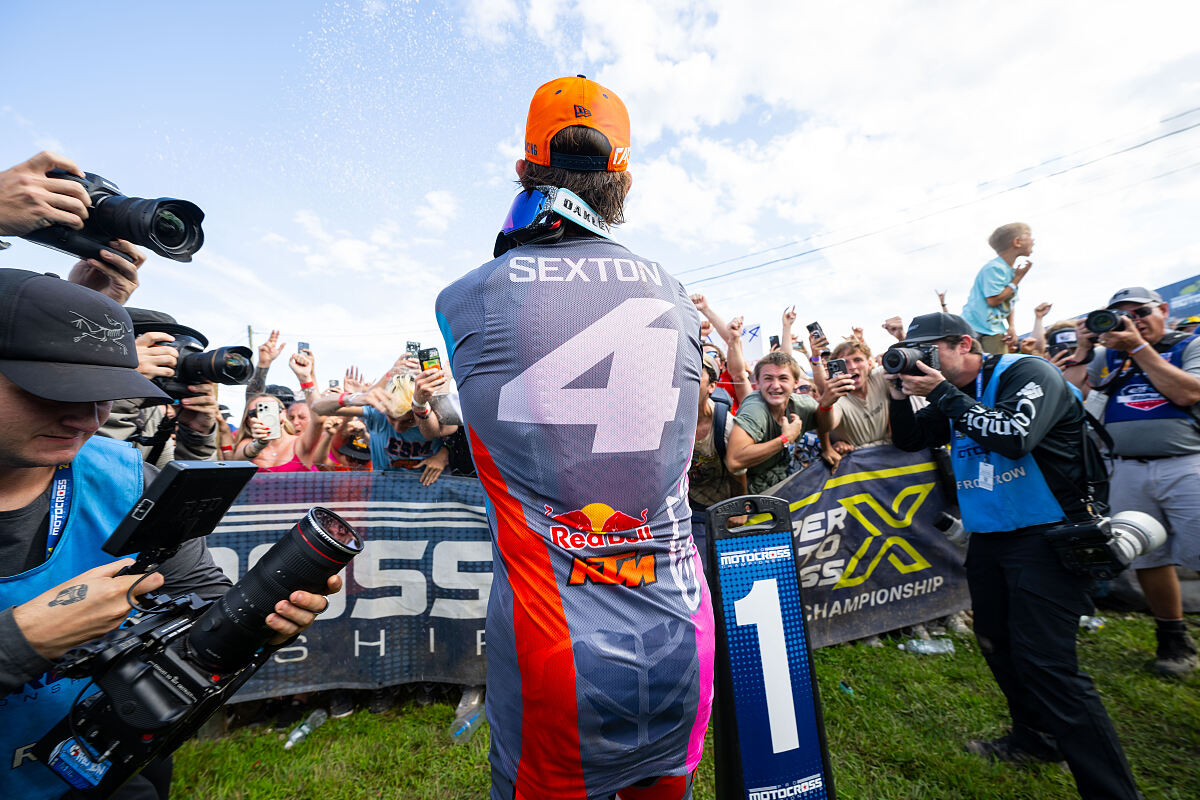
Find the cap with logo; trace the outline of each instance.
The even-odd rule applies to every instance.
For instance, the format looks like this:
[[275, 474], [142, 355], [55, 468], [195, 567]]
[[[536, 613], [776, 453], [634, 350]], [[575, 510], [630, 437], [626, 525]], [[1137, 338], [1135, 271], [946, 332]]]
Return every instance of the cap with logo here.
[[1143, 287], [1130, 287], [1119, 290], [1112, 296], [1107, 307], [1111, 309], [1118, 304], [1130, 302], [1135, 303], [1148, 303], [1152, 302], [1159, 303], [1163, 302], [1161, 295], [1157, 292]]
[[910, 323], [906, 335], [901, 344], [908, 345], [932, 341], [948, 337], [966, 335], [974, 338], [976, 334], [973, 328], [960, 316], [944, 312], [937, 312], [916, 316]]
[[344, 443], [337, 451], [339, 454], [358, 461], [371, 461], [371, 455], [369, 445], [367, 439], [361, 434], [355, 436]]
[[[630, 126], [626, 108], [618, 96], [608, 89], [579, 75], [557, 79], [543, 85], [536, 91], [529, 108], [525, 141], [525, 160], [540, 165], [578, 171], [626, 171], [630, 147]], [[551, 141], [558, 132], [572, 125], [580, 125], [596, 130], [606, 138], [612, 150], [607, 156], [551, 153]]]
[[138, 360], [131, 320], [124, 308], [104, 295], [53, 276], [17, 269], [0, 269], [0, 373], [36, 397], [63, 402], [98, 402], [121, 399], [152, 398], [170, 400], [169, 396], [137, 372]]

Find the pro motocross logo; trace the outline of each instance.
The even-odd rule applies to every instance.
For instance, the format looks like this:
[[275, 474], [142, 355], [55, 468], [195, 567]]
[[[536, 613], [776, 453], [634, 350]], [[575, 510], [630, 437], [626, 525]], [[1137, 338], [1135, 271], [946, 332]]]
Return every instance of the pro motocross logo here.
[[[863, 491], [837, 499], [837, 506], [793, 519], [793, 534], [798, 562], [810, 561], [800, 571], [802, 586], [833, 585], [834, 589], [858, 586], [868, 580], [884, 560], [902, 575], [929, 568], [931, 564], [901, 532], [909, 527], [935, 486], [933, 481], [914, 484], [901, 488], [886, 506], [877, 496], [884, 482], [875, 479], [932, 471], [935, 467], [930, 463], [884, 470], [861, 472], [830, 478], [821, 491], [790, 504], [790, 509], [794, 512], [816, 504], [826, 491], [848, 484], [871, 481], [875, 492]], [[849, 558], [833, 558], [840, 549], [848, 518], [857, 521], [867, 535]]]

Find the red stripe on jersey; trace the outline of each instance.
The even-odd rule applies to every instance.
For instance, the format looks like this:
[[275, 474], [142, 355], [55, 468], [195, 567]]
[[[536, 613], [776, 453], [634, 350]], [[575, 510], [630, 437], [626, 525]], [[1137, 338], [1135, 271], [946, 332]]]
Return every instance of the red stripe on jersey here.
[[512, 612], [516, 651], [522, 686], [521, 754], [515, 784], [517, 799], [554, 798], [586, 800], [580, 751], [574, 662], [570, 634], [545, 540], [527, 526], [521, 504], [509, 494], [505, 480], [471, 426], [467, 429], [478, 473], [495, 513], [497, 545], [504, 560], [514, 599]]

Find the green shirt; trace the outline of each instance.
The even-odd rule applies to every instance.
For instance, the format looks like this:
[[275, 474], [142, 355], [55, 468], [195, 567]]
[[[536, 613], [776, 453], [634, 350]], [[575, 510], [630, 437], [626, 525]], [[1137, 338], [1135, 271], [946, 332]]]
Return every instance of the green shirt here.
[[[781, 428], [772, 415], [768, 405], [759, 392], [753, 392], [740, 404], [734, 422], [740, 427], [758, 444], [780, 437], [782, 433]], [[749, 467], [747, 471], [748, 491], [752, 494], [760, 494], [789, 476], [790, 451], [785, 448], [760, 464]], [[788, 402], [787, 414], [796, 414], [803, 424], [805, 430], [815, 430], [815, 418], [817, 402], [809, 396], [792, 394]]]

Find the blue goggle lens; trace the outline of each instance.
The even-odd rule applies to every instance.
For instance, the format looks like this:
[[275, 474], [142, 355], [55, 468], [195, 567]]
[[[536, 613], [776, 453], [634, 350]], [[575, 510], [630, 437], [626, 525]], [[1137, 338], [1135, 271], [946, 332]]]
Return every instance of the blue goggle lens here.
[[518, 193], [512, 204], [505, 219], [501, 232], [506, 234], [529, 227], [537, 220], [540, 214], [548, 208], [548, 197], [540, 191], [531, 190]]

